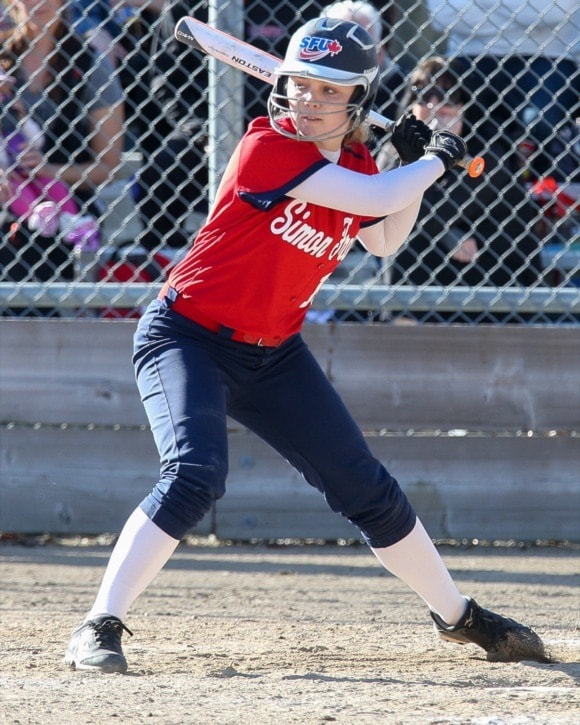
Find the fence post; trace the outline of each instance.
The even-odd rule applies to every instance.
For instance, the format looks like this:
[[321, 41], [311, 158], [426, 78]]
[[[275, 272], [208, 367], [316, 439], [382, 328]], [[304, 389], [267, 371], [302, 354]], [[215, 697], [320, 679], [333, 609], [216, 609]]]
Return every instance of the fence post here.
[[[210, 203], [214, 201], [218, 186], [228, 161], [231, 157], [243, 132], [244, 90], [242, 73], [238, 70], [229, 67], [222, 62], [210, 57], [209, 62], [209, 129], [208, 152], [209, 192]], [[239, 38], [243, 38], [244, 24], [243, 0], [210, 0], [208, 17], [210, 25]]]

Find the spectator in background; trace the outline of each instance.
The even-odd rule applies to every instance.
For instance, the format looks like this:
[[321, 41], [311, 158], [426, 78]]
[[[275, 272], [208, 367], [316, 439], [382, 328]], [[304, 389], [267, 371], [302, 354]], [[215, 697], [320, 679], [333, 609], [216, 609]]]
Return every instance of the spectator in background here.
[[322, 9], [321, 16], [356, 22], [369, 32], [378, 49], [379, 64], [381, 71], [381, 82], [375, 103], [375, 110], [389, 118], [395, 119], [400, 99], [405, 86], [405, 76], [401, 68], [389, 55], [386, 42], [383, 37], [383, 23], [381, 15], [374, 5], [363, 0], [340, 0]]
[[[283, 58], [289, 36], [306, 20], [311, 19], [320, 15], [320, 5], [316, 3], [303, 4], [297, 12], [296, 3], [289, 0], [278, 0], [273, 7], [268, 7], [264, 0], [244, 0], [244, 37], [245, 41], [258, 48], [281, 58]], [[247, 125], [256, 115], [267, 115], [267, 107], [268, 99], [271, 89], [269, 85], [260, 80], [248, 75], [244, 79], [244, 120]]]
[[[525, 187], [514, 179], [501, 162], [506, 147], [496, 141], [486, 153], [486, 171], [482, 177], [473, 180], [461, 169], [451, 169], [426, 191], [419, 216], [421, 220], [394, 258], [391, 268], [391, 282], [417, 285], [477, 285], [494, 286], [535, 285], [540, 279], [539, 241], [529, 229], [538, 209], [527, 197]], [[445, 129], [464, 137], [474, 154], [479, 152], [477, 136], [472, 135], [463, 113], [470, 96], [462, 85], [456, 63], [434, 56], [420, 62], [411, 75], [401, 106], [401, 114], [409, 111], [435, 131]], [[386, 169], [398, 165], [396, 152], [387, 145], [381, 150], [378, 161], [379, 168]]]
[[178, 19], [191, 13], [190, 4], [181, 0], [169, 0], [165, 3], [153, 37], [147, 80], [149, 91], [147, 101], [142, 104], [140, 111], [144, 127], [137, 145], [142, 154], [142, 165], [136, 181], [137, 207], [145, 230], [137, 241], [149, 251], [165, 247], [179, 249], [187, 246], [197, 228], [204, 222], [208, 211], [207, 192], [208, 178], [206, 152], [207, 134], [206, 126], [207, 110], [206, 92], [208, 84], [206, 68], [196, 67], [195, 56], [187, 46], [176, 41], [174, 37], [174, 28]]
[[143, 131], [146, 126], [140, 109], [147, 100], [150, 91], [148, 74], [156, 25], [164, 8], [164, 0], [67, 0], [75, 31], [87, 39], [98, 54], [108, 57], [115, 68], [124, 91], [126, 112], [127, 142], [130, 146]]
[[0, 117], [0, 171], [4, 174], [3, 195], [7, 207], [19, 225], [26, 225], [30, 231], [37, 231], [41, 236], [52, 237], [59, 231], [64, 232], [65, 240], [72, 244], [80, 244], [84, 247], [98, 247], [99, 233], [97, 220], [90, 215], [82, 215], [69, 187], [53, 177], [30, 173], [19, 165], [19, 155], [29, 149], [43, 150], [45, 137], [41, 127], [29, 114], [15, 88], [15, 80], [0, 67], [0, 99], [2, 110]]
[[[18, 157], [18, 165], [29, 176], [52, 177], [70, 187], [83, 214], [94, 211], [97, 216], [101, 211], [94, 208], [97, 188], [110, 179], [119, 165], [123, 146], [123, 116], [122, 93], [108, 62], [96, 63], [93, 54], [72, 31], [67, 19], [65, 0], [1, 0], [0, 33], [1, 48], [0, 62], [4, 70], [14, 76], [20, 89], [22, 101], [45, 134], [45, 142], [41, 149], [31, 146], [22, 150]], [[71, 248], [59, 233], [55, 238], [44, 237], [21, 226], [15, 232], [8, 221], [3, 225], [0, 249], [1, 280], [48, 280], [61, 278], [70, 279], [74, 275]]]
[[[508, 0], [428, 0], [433, 27], [448, 39], [447, 56], [458, 59], [468, 92], [473, 98], [473, 112], [478, 117], [479, 135], [491, 141], [509, 134], [514, 145], [519, 144], [522, 154], [512, 154], [514, 161], [524, 162], [526, 172], [534, 178], [555, 174], [558, 179], [558, 158], [570, 148], [575, 132], [575, 119], [580, 113], [580, 75], [579, 71], [580, 41], [580, 4], [575, 0], [560, 0], [556, 2]], [[578, 178], [578, 156], [576, 156], [575, 173]]]
[[[131, 136], [130, 147], [141, 153], [141, 165], [134, 184], [134, 193], [138, 214], [143, 230], [130, 247], [142, 247], [147, 252], [183, 248], [188, 245], [196, 218], [201, 225], [207, 212], [207, 174], [205, 153], [206, 133], [203, 124], [207, 111], [205, 94], [207, 87], [207, 72], [194, 66], [195, 58], [188, 47], [174, 40], [174, 27], [180, 17], [192, 14], [191, 5], [180, 0], [127, 0], [121, 3], [110, 0], [69, 0], [76, 22], [76, 26], [100, 53], [114, 61], [123, 86], [126, 101], [127, 121]], [[128, 246], [119, 256], [135, 255]]]

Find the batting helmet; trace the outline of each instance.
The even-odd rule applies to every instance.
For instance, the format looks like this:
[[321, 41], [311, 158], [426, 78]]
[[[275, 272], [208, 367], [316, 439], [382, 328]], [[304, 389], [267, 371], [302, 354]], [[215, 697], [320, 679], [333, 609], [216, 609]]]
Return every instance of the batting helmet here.
[[[358, 87], [347, 106], [351, 122], [351, 131], [363, 122], [373, 107], [379, 85], [380, 73], [376, 46], [368, 32], [358, 24], [354, 22], [330, 18], [317, 18], [307, 23], [294, 33], [290, 40], [284, 59], [276, 71], [276, 80], [268, 102], [268, 113], [273, 127], [282, 134], [294, 136], [283, 129], [278, 122], [279, 116], [288, 114], [289, 104], [286, 88], [288, 76], [309, 78], [338, 85]], [[307, 140], [317, 140], [315, 136]]]

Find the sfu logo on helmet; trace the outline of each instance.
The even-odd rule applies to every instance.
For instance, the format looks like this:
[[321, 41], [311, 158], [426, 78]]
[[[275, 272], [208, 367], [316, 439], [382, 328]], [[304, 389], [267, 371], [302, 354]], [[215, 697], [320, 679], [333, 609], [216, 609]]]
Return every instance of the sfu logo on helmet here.
[[334, 56], [339, 54], [343, 49], [341, 44], [335, 39], [330, 39], [317, 36], [306, 36], [301, 40], [300, 47], [299, 60], [314, 61], [319, 60], [329, 55]]

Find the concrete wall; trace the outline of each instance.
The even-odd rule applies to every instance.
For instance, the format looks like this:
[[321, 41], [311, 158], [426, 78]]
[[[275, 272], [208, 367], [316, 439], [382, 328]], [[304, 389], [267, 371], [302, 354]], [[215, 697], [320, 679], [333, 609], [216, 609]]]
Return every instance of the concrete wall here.
[[[399, 326], [343, 324], [307, 326], [304, 337], [367, 435], [371, 447], [407, 492], [434, 538], [580, 540], [580, 335], [572, 328]], [[130, 359], [134, 321], [56, 320], [8, 320], [0, 320], [0, 532], [98, 533], [119, 531], [126, 517], [156, 482], [159, 464], [135, 386]], [[230, 473], [227, 493], [197, 531], [235, 539], [300, 537], [332, 539], [359, 538], [358, 530], [329, 511], [319, 493], [309, 488], [289, 465], [252, 434], [230, 422]]]

